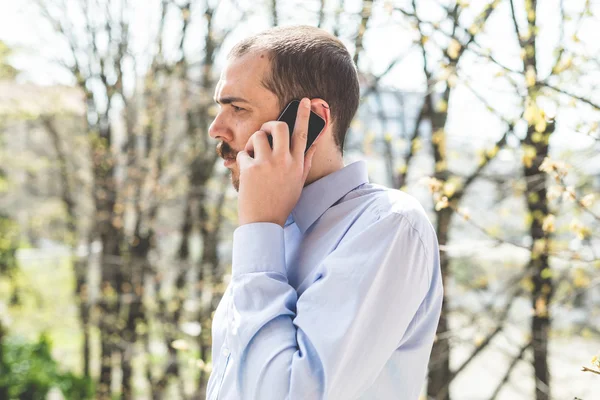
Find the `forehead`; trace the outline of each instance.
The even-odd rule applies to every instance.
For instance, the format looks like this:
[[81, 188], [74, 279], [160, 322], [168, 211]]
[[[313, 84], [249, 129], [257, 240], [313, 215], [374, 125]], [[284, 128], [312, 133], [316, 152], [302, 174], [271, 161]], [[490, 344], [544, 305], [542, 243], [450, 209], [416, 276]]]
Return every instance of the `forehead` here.
[[216, 88], [216, 98], [232, 96], [242, 97], [252, 101], [253, 98], [264, 95], [265, 91], [270, 93], [261, 83], [265, 74], [269, 72], [270, 61], [265, 53], [258, 54], [247, 54], [238, 58], [228, 60], [222, 72]]

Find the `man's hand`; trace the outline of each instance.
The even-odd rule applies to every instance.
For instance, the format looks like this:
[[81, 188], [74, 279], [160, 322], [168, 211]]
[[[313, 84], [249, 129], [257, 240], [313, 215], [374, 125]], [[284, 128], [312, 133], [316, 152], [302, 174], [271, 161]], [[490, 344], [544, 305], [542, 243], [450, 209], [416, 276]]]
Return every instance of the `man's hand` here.
[[[311, 103], [309, 99], [303, 98], [300, 104], [293, 133], [291, 137], [292, 142], [290, 147], [290, 137], [287, 123], [280, 121], [268, 121], [250, 137], [244, 150], [239, 152], [236, 160], [239, 166], [240, 178], [238, 204], [239, 225], [258, 222], [270, 222], [278, 224], [283, 227], [287, 218], [299, 199], [303, 187], [309, 172], [315, 151], [316, 139], [305, 156], [304, 152], [306, 147]], [[266, 134], [271, 134], [273, 138], [273, 150], [269, 144]], [[249, 153], [254, 153], [254, 158], [250, 157]]]

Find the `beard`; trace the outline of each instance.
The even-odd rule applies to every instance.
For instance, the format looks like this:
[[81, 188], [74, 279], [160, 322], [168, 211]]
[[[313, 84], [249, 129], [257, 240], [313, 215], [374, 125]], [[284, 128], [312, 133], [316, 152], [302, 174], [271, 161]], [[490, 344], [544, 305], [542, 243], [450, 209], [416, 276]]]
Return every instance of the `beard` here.
[[[228, 143], [222, 141], [217, 147], [216, 151], [219, 156], [224, 159], [234, 159], [237, 157], [237, 153], [230, 147]], [[239, 190], [239, 182], [240, 184], [239, 176], [239, 172], [237, 163], [230, 168], [232, 184], [237, 193]]]
[[239, 192], [239, 186], [240, 182], [239, 177], [239, 172], [237, 169], [237, 165], [231, 168], [231, 178], [232, 184], [236, 192]]

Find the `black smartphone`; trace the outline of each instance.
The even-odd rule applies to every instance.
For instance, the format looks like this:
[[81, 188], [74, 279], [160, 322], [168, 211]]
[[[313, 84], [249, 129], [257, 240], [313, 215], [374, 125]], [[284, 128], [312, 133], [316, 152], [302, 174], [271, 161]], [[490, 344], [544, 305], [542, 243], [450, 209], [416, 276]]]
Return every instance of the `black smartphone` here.
[[[306, 148], [304, 153], [306, 153], [312, 144], [324, 128], [325, 122], [323, 118], [322, 118], [311, 110], [310, 114]], [[284, 109], [277, 120], [286, 122], [288, 126], [290, 135], [290, 145], [291, 143], [291, 137], [293, 132], [298, 110], [300, 104], [300, 100], [292, 100]], [[270, 146], [273, 148], [273, 140], [271, 135], [267, 135]]]

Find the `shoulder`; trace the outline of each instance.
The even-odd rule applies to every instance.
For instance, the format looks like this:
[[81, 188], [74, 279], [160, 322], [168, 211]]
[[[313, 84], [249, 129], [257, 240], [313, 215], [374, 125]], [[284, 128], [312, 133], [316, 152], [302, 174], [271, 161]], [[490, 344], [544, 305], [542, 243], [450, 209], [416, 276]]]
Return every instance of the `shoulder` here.
[[377, 216], [378, 220], [385, 219], [404, 219], [417, 229], [427, 231], [432, 230], [433, 228], [425, 210], [418, 200], [413, 196], [405, 192], [396, 189], [392, 189], [378, 184], [370, 183], [366, 183], [353, 191], [342, 200], [346, 201], [355, 198], [360, 198], [362, 204], [368, 204], [368, 213]]
[[411, 226], [420, 231], [426, 231], [432, 229], [431, 223], [423, 207], [417, 199], [411, 195], [405, 192], [395, 189], [385, 188], [380, 191], [375, 205], [380, 218], [384, 218], [388, 217], [405, 219]]
[[423, 207], [415, 197], [405, 192], [376, 184], [370, 183], [363, 185], [352, 193], [353, 198], [362, 198], [362, 204], [368, 204], [365, 214], [369, 215], [368, 219], [375, 225], [392, 229], [398, 233], [397, 239], [404, 241], [411, 238], [415, 239], [416, 245], [421, 244], [427, 253], [437, 251], [437, 238], [432, 224]]

